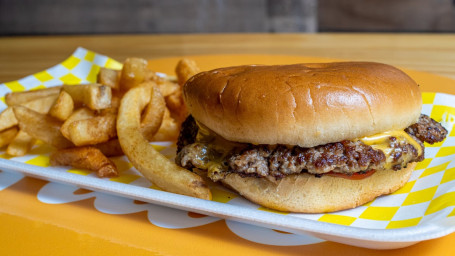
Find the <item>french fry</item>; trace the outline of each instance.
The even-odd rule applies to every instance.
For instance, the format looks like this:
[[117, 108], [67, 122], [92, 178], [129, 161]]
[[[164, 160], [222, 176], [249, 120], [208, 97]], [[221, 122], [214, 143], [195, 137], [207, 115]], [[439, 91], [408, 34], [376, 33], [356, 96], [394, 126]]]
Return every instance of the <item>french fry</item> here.
[[25, 132], [21, 130], [19, 130], [19, 131], [16, 135], [12, 141], [8, 146], [6, 150], [6, 154], [13, 156], [22, 156], [28, 153], [35, 142], [35, 139], [31, 136]]
[[145, 177], [164, 190], [171, 192], [211, 200], [211, 193], [201, 177], [177, 165], [158, 152], [143, 136], [140, 130], [140, 126], [141, 112], [150, 100], [150, 90], [146, 87], [135, 87], [127, 92], [122, 99], [117, 120], [117, 131], [120, 144], [125, 154], [138, 171], [142, 173]]
[[149, 69], [147, 69], [146, 72], [145, 76], [144, 81], [149, 81], [156, 82], [159, 78], [160, 77], [156, 74], [157, 73]]
[[175, 119], [178, 123], [182, 123], [186, 118], [188, 115], [188, 111], [184, 102], [182, 95], [182, 92], [183, 91], [179, 90], [174, 93], [166, 97], [165, 98], [166, 104], [171, 113], [171, 117]]
[[166, 107], [166, 104], [164, 99], [160, 92], [160, 89], [156, 86], [151, 86], [151, 97], [150, 101], [145, 108], [142, 114], [141, 121], [141, 131], [143, 135], [147, 140], [151, 141], [160, 128], [163, 118]]
[[181, 86], [190, 78], [196, 74], [200, 72], [200, 68], [197, 65], [195, 61], [188, 59], [181, 59], [177, 64], [175, 71], [177, 76], [178, 82]]
[[127, 58], [124, 63], [121, 73], [120, 80], [120, 88], [122, 91], [126, 91], [137, 86], [143, 82], [147, 77], [150, 73], [147, 67], [148, 62], [144, 59], [138, 58]]
[[29, 102], [36, 99], [58, 94], [61, 88], [61, 86], [56, 86], [58, 87], [52, 87], [43, 89], [27, 91], [19, 92], [14, 92], [6, 94], [5, 99], [6, 104], [9, 106], [19, 105], [25, 103]]
[[12, 107], [9, 107], [4, 110], [4, 111], [0, 113], [0, 132], [9, 128], [17, 125], [17, 120], [14, 114]]
[[92, 147], [76, 147], [67, 149], [59, 150], [55, 152], [50, 155], [50, 166], [72, 166], [76, 168], [86, 169], [91, 170], [96, 172], [99, 177], [114, 177], [118, 176], [118, 172], [117, 168], [114, 163], [105, 156], [99, 149]]
[[61, 126], [60, 130], [63, 136], [69, 140], [70, 140], [70, 138], [69, 127], [71, 123], [78, 120], [82, 120], [92, 118], [96, 116], [94, 111], [84, 107], [74, 111]]
[[111, 103], [111, 108], [116, 109], [118, 109], [120, 105], [121, 98], [123, 97], [123, 93], [119, 92], [120, 91], [115, 91], [112, 96]]
[[167, 75], [161, 78], [164, 78], [166, 80], [176, 84], [178, 84], [178, 81], [177, 76], [173, 75]]
[[83, 84], [79, 85], [63, 85], [63, 90], [69, 94], [73, 100], [75, 104], [83, 104], [89, 108], [93, 110], [97, 110], [104, 109], [111, 107], [112, 92], [110, 87], [105, 85], [97, 84]]
[[116, 137], [116, 114], [109, 113], [104, 115], [86, 119], [74, 121], [70, 123], [68, 128], [69, 138], [76, 146], [80, 146], [91, 145], [100, 143], [105, 142], [112, 138]]
[[97, 76], [97, 83], [108, 86], [115, 90], [119, 90], [119, 81], [120, 71], [101, 67], [99, 72]]
[[154, 141], [176, 141], [178, 137], [180, 130], [179, 124], [170, 116], [170, 111], [166, 108], [164, 112], [163, 120], [159, 129], [157, 132], [151, 140]]
[[15, 115], [18, 121], [19, 128], [34, 138], [40, 140], [57, 148], [68, 148], [74, 145], [62, 135], [60, 131], [61, 122], [56, 119], [45, 114], [42, 114], [27, 108], [23, 106], [14, 106], [13, 109]]
[[[56, 98], [58, 97], [58, 94], [50, 94], [52, 95], [45, 96], [41, 98], [37, 98], [28, 102], [19, 104], [43, 114], [48, 113], [48, 112]], [[0, 131], [9, 128], [18, 124], [15, 115], [14, 115], [12, 107], [8, 107], [1, 113], [0, 114]]]
[[58, 96], [58, 92], [57, 94], [53, 94], [39, 98], [30, 101], [19, 105], [26, 107], [35, 111], [42, 114], [47, 114]]
[[107, 113], [117, 114], [121, 99], [123, 97], [123, 93], [119, 91], [113, 91], [111, 102], [111, 107], [109, 108], [96, 111], [97, 114], [100, 115], [109, 114]]
[[106, 142], [94, 145], [91, 145], [94, 147], [100, 150], [104, 155], [108, 157], [115, 156], [119, 156], [124, 155], [123, 151], [117, 138], [116, 138]]
[[118, 175], [117, 167], [106, 157], [126, 154], [134, 166], [147, 178], [166, 191], [207, 199], [211, 199], [211, 193], [201, 177], [175, 164], [157, 151], [147, 141], [176, 140], [179, 130], [179, 123], [188, 115], [183, 101], [181, 86], [188, 79], [200, 71], [195, 62], [187, 59], [181, 60], [176, 68], [177, 77], [162, 77], [147, 67], [147, 61], [139, 58], [127, 58], [121, 70], [101, 68], [97, 78], [97, 84], [66, 85], [33, 91], [9, 93], [5, 98], [8, 108], [0, 114], [0, 147], [7, 145], [7, 153], [13, 156], [25, 155], [38, 139], [59, 149], [51, 156], [51, 165], [70, 165], [77, 168], [83, 168], [96, 171], [99, 177], [112, 177]]
[[13, 127], [11, 128], [10, 128], [1, 132], [0, 133], [0, 148], [1, 148], [6, 145], [10, 144], [16, 136], [16, 135], [18, 132], [18, 131], [17, 127]]
[[74, 107], [74, 103], [71, 96], [66, 92], [63, 90], [61, 90], [58, 97], [52, 106], [49, 111], [49, 115], [54, 117], [62, 121], [66, 120], [69, 117], [73, 111]]
[[[178, 90], [166, 97], [166, 103], [171, 112], [171, 117], [175, 119], [178, 123], [182, 123], [188, 115], [188, 112], [183, 100], [181, 87], [180, 90]], [[175, 70], [177, 77], [178, 84], [182, 87], [188, 79], [200, 72], [200, 68], [197, 65], [195, 61], [188, 59], [181, 59], [177, 64]]]
[[160, 77], [156, 80], [156, 82], [158, 85], [163, 96], [165, 97], [175, 93], [176, 91], [180, 90], [180, 86], [176, 83], [164, 78]]

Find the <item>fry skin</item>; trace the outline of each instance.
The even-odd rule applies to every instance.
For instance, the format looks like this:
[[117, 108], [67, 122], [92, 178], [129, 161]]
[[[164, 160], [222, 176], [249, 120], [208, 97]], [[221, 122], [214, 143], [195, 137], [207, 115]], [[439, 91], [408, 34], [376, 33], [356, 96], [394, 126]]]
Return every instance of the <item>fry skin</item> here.
[[78, 85], [63, 85], [63, 90], [69, 94], [73, 100], [75, 104], [82, 104], [93, 110], [99, 110], [109, 108], [111, 107], [112, 90], [109, 86], [98, 84], [82, 84]]
[[97, 83], [108, 86], [115, 90], [119, 90], [119, 81], [120, 71], [101, 67], [99, 72], [97, 76]]
[[92, 146], [100, 150], [105, 156], [110, 157], [115, 156], [119, 156], [124, 155], [124, 154], [118, 139], [116, 138], [114, 139], [112, 139], [106, 142], [93, 145]]
[[80, 120], [82, 120], [92, 118], [96, 116], [94, 111], [84, 107], [74, 111], [62, 125], [60, 129], [61, 132], [63, 136], [69, 140], [71, 139], [69, 129], [70, 124], [75, 121]]
[[148, 62], [144, 59], [138, 58], [127, 58], [124, 63], [121, 71], [120, 82], [120, 88], [122, 91], [126, 91], [137, 86], [143, 82], [147, 77], [150, 73], [147, 67]]
[[158, 77], [157, 81], [156, 82], [163, 96], [166, 97], [175, 93], [176, 93], [176, 91], [180, 90], [180, 87], [178, 83], [177, 83], [161, 77]]
[[143, 109], [149, 101], [150, 97], [150, 90], [146, 87], [135, 87], [127, 92], [123, 98], [120, 105], [117, 121], [117, 132], [120, 144], [125, 154], [131, 162], [142, 175], [164, 190], [170, 192], [211, 200], [211, 192], [201, 177], [185, 169], [178, 166], [157, 151], [143, 136], [140, 130], [140, 123], [141, 113]]
[[61, 122], [56, 119], [45, 114], [42, 114], [27, 108], [23, 106], [14, 106], [13, 110], [19, 124], [19, 128], [34, 138], [40, 140], [57, 148], [65, 148], [72, 147], [73, 143], [65, 138], [60, 131]]
[[100, 150], [94, 147], [75, 147], [56, 151], [50, 155], [50, 166], [71, 166], [76, 168], [87, 169], [96, 172], [98, 176], [102, 178], [109, 177], [114, 177], [118, 176], [118, 170], [114, 163], [104, 155], [102, 153]]
[[180, 132], [180, 127], [178, 123], [170, 116], [170, 111], [166, 108], [164, 112], [163, 120], [159, 129], [152, 139], [152, 141], [176, 141]]
[[166, 99], [166, 103], [168, 107], [171, 112], [171, 117], [175, 119], [178, 123], [182, 123], [188, 115], [188, 111], [185, 104], [183, 100], [182, 89], [183, 86], [186, 82], [190, 78], [200, 72], [200, 68], [197, 66], [196, 62], [190, 59], [181, 59], [177, 64], [175, 70], [177, 78], [178, 83], [180, 86], [179, 90], [177, 90], [171, 94], [167, 95], [165, 99]]
[[195, 61], [188, 59], [181, 59], [177, 64], [175, 71], [177, 76], [178, 82], [180, 86], [183, 86], [187, 80], [196, 74], [200, 72], [200, 68], [197, 65]]
[[10, 128], [1, 132], [0, 133], [0, 148], [1, 148], [6, 145], [10, 144], [16, 136], [16, 135], [18, 132], [18, 131], [17, 127], [13, 127], [11, 128]]
[[181, 90], [179, 90], [174, 93], [170, 95], [165, 98], [166, 104], [166, 105], [170, 111], [171, 115], [172, 118], [176, 120], [179, 124], [183, 122], [186, 118], [188, 115], [188, 111], [183, 99]]
[[9, 106], [19, 105], [32, 101], [36, 99], [58, 94], [61, 88], [61, 86], [55, 86], [57, 87], [43, 88], [45, 89], [34, 90], [19, 92], [14, 92], [6, 94], [5, 99], [6, 104]]
[[2, 131], [17, 125], [17, 120], [14, 114], [12, 107], [9, 107], [4, 110], [4, 111], [0, 113], [0, 131]]
[[144, 136], [147, 140], [151, 141], [160, 128], [163, 120], [164, 114], [166, 108], [166, 104], [164, 99], [160, 92], [160, 89], [156, 86], [151, 86], [151, 96], [150, 101], [145, 108], [142, 114], [141, 121], [141, 131]]
[[[37, 98], [27, 102], [19, 104], [33, 110], [43, 114], [47, 113], [58, 96], [58, 93], [52, 94], [41, 98]], [[18, 124], [17, 120], [13, 112], [12, 107], [7, 107], [4, 111], [0, 113], [0, 131], [7, 129]]]
[[49, 111], [49, 115], [54, 117], [62, 121], [66, 120], [72, 113], [74, 108], [74, 103], [72, 98], [68, 93], [63, 90], [61, 90], [58, 97], [52, 106]]
[[26, 155], [34, 144], [35, 143], [35, 139], [31, 136], [25, 132], [21, 130], [19, 130], [15, 137], [9, 145], [6, 150], [6, 153], [11, 156], [22, 156]]
[[116, 114], [109, 113], [104, 115], [86, 119], [74, 121], [70, 123], [68, 128], [69, 138], [76, 146], [80, 146], [91, 145], [100, 143], [105, 142], [112, 138], [116, 137]]

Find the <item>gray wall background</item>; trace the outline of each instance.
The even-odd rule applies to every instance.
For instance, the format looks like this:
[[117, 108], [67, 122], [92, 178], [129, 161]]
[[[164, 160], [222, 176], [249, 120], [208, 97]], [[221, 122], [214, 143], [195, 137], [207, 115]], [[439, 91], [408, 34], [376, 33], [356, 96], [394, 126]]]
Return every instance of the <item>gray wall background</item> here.
[[116, 33], [201, 33], [224, 32], [289, 32], [298, 31], [317, 32], [317, 0], [169, 0], [165, 1], [153, 0], [99, 0], [95, 1], [87, 0], [43, 0], [39, 1], [27, 0], [0, 0], [0, 34], [33, 34]]
[[354, 0], [319, 0], [319, 25], [320, 31], [355, 31], [418, 32], [455, 32], [455, 0]]
[[455, 32], [455, 0], [257, 0], [105, 0], [0, 0], [0, 35], [90, 34], [135, 33], [215, 33], [238, 32], [302, 32], [335, 31], [426, 32]]

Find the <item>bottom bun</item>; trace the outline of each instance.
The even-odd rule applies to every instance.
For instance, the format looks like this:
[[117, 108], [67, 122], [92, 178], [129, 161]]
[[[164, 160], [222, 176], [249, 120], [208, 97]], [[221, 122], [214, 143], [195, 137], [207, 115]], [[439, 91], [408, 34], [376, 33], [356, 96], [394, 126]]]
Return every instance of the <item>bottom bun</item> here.
[[397, 171], [390, 170], [384, 171], [378, 171], [366, 178], [359, 180], [353, 180], [325, 175], [319, 178], [306, 173], [302, 174], [288, 176], [275, 183], [263, 178], [248, 177], [244, 178], [237, 174], [229, 174], [223, 181], [224, 184], [236, 191], [249, 200], [265, 207], [282, 211], [309, 213], [319, 213], [330, 212], [348, 209], [356, 207], [371, 201], [379, 196], [392, 193], [402, 187], [408, 180], [417, 163], [410, 163], [407, 167]]

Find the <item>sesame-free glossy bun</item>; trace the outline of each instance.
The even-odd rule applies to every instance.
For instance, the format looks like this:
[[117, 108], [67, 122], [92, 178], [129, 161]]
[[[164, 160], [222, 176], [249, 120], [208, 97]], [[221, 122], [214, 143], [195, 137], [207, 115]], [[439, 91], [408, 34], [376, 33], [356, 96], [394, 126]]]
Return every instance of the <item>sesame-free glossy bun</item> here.
[[330, 212], [349, 209], [362, 205], [374, 199], [379, 196], [392, 193], [402, 187], [408, 180], [417, 163], [410, 163], [407, 167], [397, 171], [390, 170], [382, 171], [377, 171], [369, 177], [359, 180], [353, 180], [325, 175], [319, 178], [307, 173], [286, 176], [275, 183], [263, 178], [247, 177], [243, 177], [234, 173], [227, 176], [222, 182], [229, 187], [237, 191], [243, 196], [251, 201], [266, 207], [282, 211], [310, 213], [319, 213]]
[[284, 144], [308, 147], [366, 136], [391, 130], [401, 130], [417, 121], [421, 110], [421, 95], [417, 84], [403, 72], [396, 68], [385, 64], [366, 62], [337, 62], [335, 63], [319, 63], [267, 66], [252, 65], [223, 68], [200, 73], [191, 78], [184, 86], [184, 98], [190, 113], [195, 119], [226, 139], [232, 141], [259, 144]]

